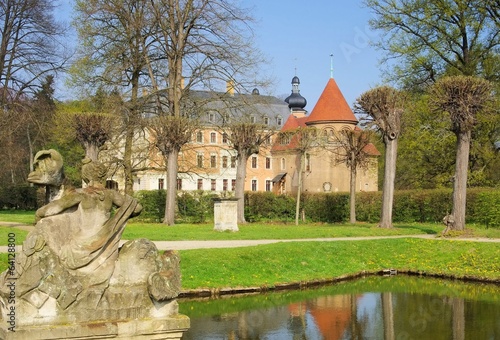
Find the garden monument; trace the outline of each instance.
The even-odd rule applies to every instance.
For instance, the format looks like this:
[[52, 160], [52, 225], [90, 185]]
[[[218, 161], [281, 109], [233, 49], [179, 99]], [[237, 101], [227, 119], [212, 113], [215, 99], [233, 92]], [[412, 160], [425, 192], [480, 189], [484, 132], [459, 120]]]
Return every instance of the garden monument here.
[[60, 154], [52, 149], [38, 152], [35, 158], [35, 169], [28, 177], [28, 182], [46, 186], [46, 204], [36, 211], [35, 229], [29, 233], [21, 248], [9, 257], [9, 269], [0, 275], [0, 300], [1, 316], [0, 339], [90, 339], [113, 338], [142, 339], [180, 339], [184, 331], [189, 328], [189, 317], [179, 314], [176, 300], [181, 288], [179, 257], [175, 251], [159, 252], [153, 242], [143, 239], [129, 241], [120, 247], [120, 239], [128, 219], [139, 214], [143, 207], [132, 197], [104, 187], [107, 170], [102, 164], [85, 159], [82, 168], [82, 179], [86, 184], [84, 188], [72, 189], [64, 187], [63, 161]]

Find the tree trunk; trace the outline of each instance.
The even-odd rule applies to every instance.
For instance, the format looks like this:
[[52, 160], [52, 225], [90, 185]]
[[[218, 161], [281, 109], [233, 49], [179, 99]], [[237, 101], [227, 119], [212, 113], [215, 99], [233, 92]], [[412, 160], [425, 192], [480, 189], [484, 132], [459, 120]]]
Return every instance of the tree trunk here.
[[237, 161], [236, 177], [235, 190], [235, 196], [238, 200], [237, 205], [237, 221], [240, 225], [246, 223], [244, 212], [245, 205], [244, 204], [244, 189], [246, 174], [246, 165], [248, 158], [247, 154], [238, 152]]
[[134, 131], [134, 127], [127, 124], [126, 128], [126, 132], [124, 150], [124, 157], [123, 162], [124, 172], [125, 190], [125, 194], [131, 195], [133, 191], [133, 187], [132, 164], [132, 150]]
[[453, 192], [453, 207], [451, 215], [453, 216], [454, 223], [450, 227], [450, 229], [461, 231], [465, 229], [466, 201], [467, 178], [469, 153], [470, 149], [471, 131], [457, 133], [456, 163]]
[[395, 180], [396, 168], [397, 148], [398, 142], [397, 138], [391, 139], [385, 136], [386, 144], [385, 142], [386, 150], [385, 157], [384, 178], [382, 198], [382, 204], [381, 219], [379, 227], [384, 228], [392, 228], [392, 213], [394, 193], [394, 184]]
[[465, 303], [463, 298], [456, 297], [452, 299], [452, 308], [453, 340], [465, 340]]
[[95, 162], [99, 160], [98, 159], [99, 149], [97, 145], [90, 143], [88, 143], [85, 147], [85, 149], [86, 157], [90, 159]]
[[350, 223], [354, 224], [355, 222], [356, 224], [356, 185], [357, 169], [355, 164], [351, 166], [350, 187], [350, 196], [349, 200], [350, 208]]
[[299, 156], [299, 165], [298, 170], [299, 168], [298, 175], [298, 184], [296, 201], [296, 205], [295, 224], [298, 225], [299, 223], [300, 207], [300, 203], [302, 188], [302, 173], [305, 154], [306, 153], [301, 153]]
[[395, 340], [394, 323], [394, 317], [392, 297], [392, 292], [387, 293], [381, 293], [382, 305], [383, 320], [384, 328], [384, 340]]
[[165, 214], [163, 223], [170, 226], [175, 224], [176, 199], [177, 189], [178, 162], [178, 150], [174, 150], [167, 155], [167, 173], [166, 190], [167, 188], [166, 197]]

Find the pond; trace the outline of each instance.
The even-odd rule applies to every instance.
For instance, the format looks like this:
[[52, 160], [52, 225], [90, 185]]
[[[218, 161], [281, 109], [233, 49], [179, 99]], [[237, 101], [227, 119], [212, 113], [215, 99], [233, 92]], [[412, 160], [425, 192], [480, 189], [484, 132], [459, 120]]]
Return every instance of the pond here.
[[500, 285], [472, 283], [414, 276], [397, 275], [388, 277], [373, 276], [309, 290], [278, 292], [248, 296], [201, 300], [179, 300], [180, 312], [191, 317], [191, 328], [183, 336], [182, 340], [257, 339], [261, 340], [298, 339], [384, 339], [388, 340], [413, 339], [451, 339], [455, 340], [470, 339], [500, 339]]

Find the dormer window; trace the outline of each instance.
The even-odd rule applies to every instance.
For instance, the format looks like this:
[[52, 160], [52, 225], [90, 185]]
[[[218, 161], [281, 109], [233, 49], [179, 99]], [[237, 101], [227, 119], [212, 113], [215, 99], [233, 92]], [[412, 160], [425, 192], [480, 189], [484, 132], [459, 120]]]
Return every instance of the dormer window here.
[[209, 113], [208, 116], [208, 121], [212, 123], [215, 122], [215, 113]]
[[276, 122], [277, 126], [282, 126], [283, 122], [283, 120], [281, 116], [277, 116], [276, 118]]

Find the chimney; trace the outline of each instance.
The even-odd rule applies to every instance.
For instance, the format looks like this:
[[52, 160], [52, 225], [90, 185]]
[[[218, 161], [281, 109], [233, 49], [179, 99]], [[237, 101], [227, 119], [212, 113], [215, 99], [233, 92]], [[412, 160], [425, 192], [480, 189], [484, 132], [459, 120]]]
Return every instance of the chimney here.
[[234, 96], [234, 81], [232, 80], [230, 80], [226, 82], [226, 93], [227, 93], [232, 96]]
[[183, 89], [185, 88], [185, 78], [183, 77], [182, 76], [180, 84], [182, 90]]

